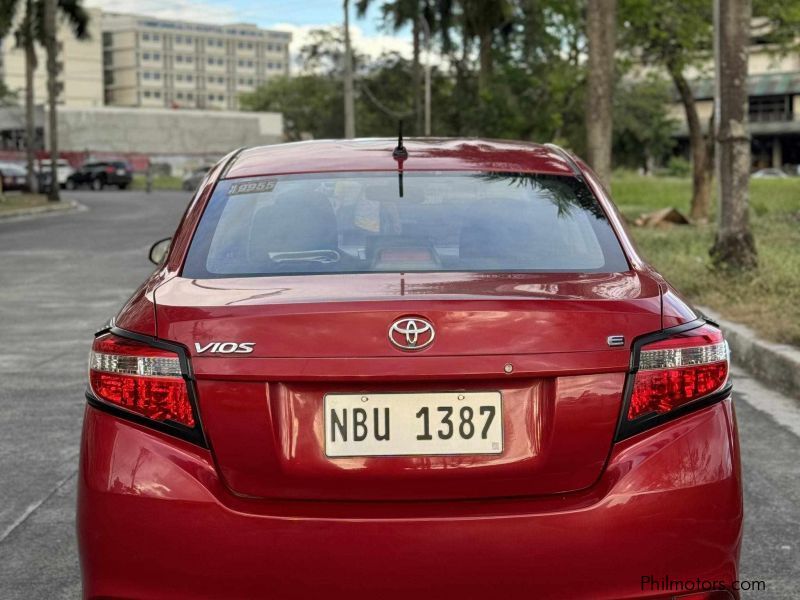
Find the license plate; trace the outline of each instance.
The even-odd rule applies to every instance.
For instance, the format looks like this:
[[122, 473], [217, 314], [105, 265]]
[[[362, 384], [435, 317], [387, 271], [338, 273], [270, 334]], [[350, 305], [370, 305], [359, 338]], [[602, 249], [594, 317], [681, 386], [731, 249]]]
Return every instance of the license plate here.
[[126, 174], [126, 171], [123, 169], [117, 169], [116, 173], [118, 174], [116, 175], [122, 176]]
[[470, 392], [362, 394], [328, 394], [324, 396], [325, 452], [327, 457], [453, 455], [476, 454], [499, 454], [503, 452], [502, 399], [500, 392]]

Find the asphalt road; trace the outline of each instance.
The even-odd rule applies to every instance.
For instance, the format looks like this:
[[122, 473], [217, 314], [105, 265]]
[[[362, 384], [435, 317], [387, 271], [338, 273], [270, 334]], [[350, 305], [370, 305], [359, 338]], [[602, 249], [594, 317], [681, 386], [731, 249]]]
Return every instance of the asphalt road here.
[[[88, 207], [87, 211], [19, 220], [0, 220], [0, 600], [79, 598], [80, 578], [74, 532], [74, 513], [78, 446], [84, 401], [86, 359], [93, 332], [112, 316], [152, 268], [146, 257], [150, 243], [171, 234], [189, 198], [185, 192], [149, 194], [130, 191], [68, 194]], [[800, 404], [775, 393], [736, 372], [736, 397], [745, 479], [746, 525], [742, 556], [742, 579], [765, 580], [767, 591], [744, 595], [748, 598], [785, 599], [800, 597]]]

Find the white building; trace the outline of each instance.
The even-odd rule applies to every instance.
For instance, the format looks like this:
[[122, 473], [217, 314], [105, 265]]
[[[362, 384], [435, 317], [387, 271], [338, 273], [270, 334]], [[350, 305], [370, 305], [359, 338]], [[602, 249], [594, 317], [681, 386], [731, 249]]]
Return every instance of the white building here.
[[[60, 22], [57, 32], [57, 41], [60, 47], [59, 63], [61, 68], [58, 77], [60, 92], [58, 99], [59, 104], [80, 107], [93, 107], [103, 105], [103, 91], [101, 12], [96, 9], [90, 9], [89, 39], [78, 41], [67, 23]], [[25, 52], [17, 46], [13, 35], [9, 35], [0, 41], [0, 76], [8, 89], [17, 93], [21, 104], [25, 93]], [[47, 97], [46, 82], [46, 55], [43, 47], [36, 45], [38, 67], [34, 72], [34, 97], [37, 104], [45, 103]]]
[[239, 95], [252, 91], [271, 77], [289, 74], [289, 46], [291, 34], [261, 29], [252, 24], [213, 25], [103, 12], [102, 23], [102, 50], [104, 73], [105, 101], [107, 105], [133, 107], [162, 107], [236, 110], [239, 106]]

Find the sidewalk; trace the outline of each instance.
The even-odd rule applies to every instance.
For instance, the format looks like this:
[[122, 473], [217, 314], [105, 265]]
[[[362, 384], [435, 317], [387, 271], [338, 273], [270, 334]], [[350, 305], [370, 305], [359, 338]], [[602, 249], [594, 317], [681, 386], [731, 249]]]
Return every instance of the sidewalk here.
[[0, 221], [7, 219], [14, 219], [49, 214], [70, 212], [80, 210], [88, 210], [85, 206], [73, 200], [61, 200], [63, 201], [49, 203], [33, 206], [14, 208], [7, 210], [0, 209]]
[[718, 323], [722, 329], [729, 344], [733, 363], [746, 370], [752, 376], [771, 388], [777, 389], [800, 402], [800, 350], [791, 346], [769, 342], [761, 339], [748, 327], [727, 320], [711, 309], [704, 307], [697, 307], [706, 315]]

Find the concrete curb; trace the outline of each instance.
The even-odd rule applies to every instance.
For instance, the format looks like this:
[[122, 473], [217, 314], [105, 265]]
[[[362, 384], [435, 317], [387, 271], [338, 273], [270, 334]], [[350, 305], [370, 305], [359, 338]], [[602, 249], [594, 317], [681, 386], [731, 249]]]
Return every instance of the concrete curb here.
[[729, 321], [721, 317], [714, 311], [705, 307], [698, 307], [701, 311], [720, 325], [730, 346], [732, 361], [749, 372], [753, 377], [772, 388], [776, 388], [782, 392], [796, 399], [800, 399], [800, 350], [791, 346], [769, 342], [761, 339], [749, 328], [743, 325]]
[[0, 221], [8, 219], [17, 219], [38, 216], [68, 213], [81, 210], [88, 210], [87, 207], [73, 200], [61, 201], [60, 202], [9, 211], [0, 212]]

